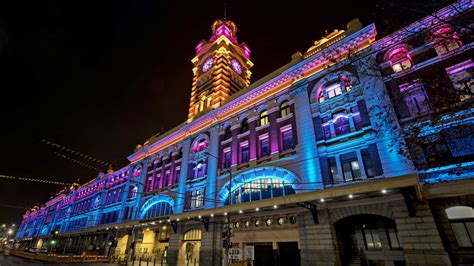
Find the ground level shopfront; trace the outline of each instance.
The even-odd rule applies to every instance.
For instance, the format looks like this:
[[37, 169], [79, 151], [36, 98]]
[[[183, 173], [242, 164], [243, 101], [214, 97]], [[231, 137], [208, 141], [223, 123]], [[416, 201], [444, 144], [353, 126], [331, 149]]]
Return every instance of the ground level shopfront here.
[[[96, 231], [63, 237], [58, 246], [66, 245], [67, 249], [78, 253], [85, 248], [98, 250], [102, 254], [111, 254], [148, 259], [170, 265], [221, 265], [224, 258], [223, 235], [228, 225], [232, 230], [230, 241], [233, 250], [239, 249], [242, 254], [251, 247], [254, 265], [359, 265], [364, 259], [371, 265], [448, 265], [460, 262], [469, 263], [472, 259], [472, 243], [468, 243], [469, 238], [456, 239], [462, 229], [469, 237], [470, 223], [474, 217], [461, 217], [458, 207], [472, 208], [473, 195], [462, 196], [438, 197], [432, 193], [426, 196], [427, 190], [421, 192], [418, 187], [405, 182], [399, 184], [379, 183], [375, 183], [327, 189], [315, 194], [305, 193], [246, 204], [228, 206], [191, 213], [178, 214], [140, 222], [136, 224], [103, 229]], [[111, 239], [116, 239], [116, 247]], [[240, 255], [243, 260], [247, 255]]]

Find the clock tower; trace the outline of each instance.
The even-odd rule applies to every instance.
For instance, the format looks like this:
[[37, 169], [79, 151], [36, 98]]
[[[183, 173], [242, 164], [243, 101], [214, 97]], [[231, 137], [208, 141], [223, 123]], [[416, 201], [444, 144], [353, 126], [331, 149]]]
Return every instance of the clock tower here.
[[226, 19], [221, 20], [216, 20], [211, 27], [213, 36], [208, 41], [202, 40], [196, 47], [196, 56], [191, 60], [194, 65], [193, 72], [193, 81], [188, 118], [188, 122], [205, 113], [222, 105], [228, 97], [244, 88], [250, 84], [250, 68], [254, 65], [250, 60], [250, 50], [245, 43], [238, 43], [236, 35], [237, 27], [234, 22]]

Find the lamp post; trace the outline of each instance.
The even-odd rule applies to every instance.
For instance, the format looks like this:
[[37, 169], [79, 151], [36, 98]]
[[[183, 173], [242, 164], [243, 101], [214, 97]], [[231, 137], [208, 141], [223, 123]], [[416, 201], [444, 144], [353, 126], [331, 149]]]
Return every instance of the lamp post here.
[[[224, 259], [224, 265], [228, 265], [228, 255], [229, 247], [231, 243], [230, 241], [231, 236], [231, 232], [230, 223], [231, 225], [230, 218], [230, 214], [231, 213], [227, 212], [227, 230], [225, 235], [226, 237], [226, 241]], [[232, 203], [231, 199], [232, 181], [232, 175], [231, 168], [225, 170], [229, 175], [228, 196], [229, 201], [228, 202], [229, 207]], [[208, 152], [205, 152], [205, 154], [210, 156], [217, 160], [217, 161], [221, 166], [221, 162], [220, 159], [213, 155]]]

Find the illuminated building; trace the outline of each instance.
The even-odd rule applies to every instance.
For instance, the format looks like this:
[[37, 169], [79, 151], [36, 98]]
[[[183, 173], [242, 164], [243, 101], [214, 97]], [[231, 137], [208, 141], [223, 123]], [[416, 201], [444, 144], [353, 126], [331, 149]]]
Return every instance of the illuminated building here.
[[[57, 248], [75, 252], [98, 249], [102, 254], [124, 254], [134, 242], [133, 254], [166, 260], [170, 265], [220, 265], [224, 256], [223, 235], [226, 231], [228, 216], [233, 233], [230, 240], [232, 248], [254, 247], [256, 265], [342, 265], [357, 264], [365, 257], [376, 265], [443, 265], [474, 262], [473, 235], [473, 159], [472, 52], [473, 43], [466, 18], [473, 15], [473, 2], [462, 0], [379, 40], [373, 24], [363, 27], [358, 20], [351, 21], [345, 31], [335, 31], [314, 44], [306, 53], [295, 53], [290, 62], [256, 82], [249, 84], [251, 65], [248, 46], [236, 42], [236, 25], [228, 20], [218, 20], [212, 25], [213, 34], [209, 42], [201, 41], [196, 48], [193, 85], [188, 119], [186, 123], [148, 141], [128, 157], [130, 164], [56, 196], [43, 206], [25, 214], [16, 238], [28, 244], [51, 238], [55, 231], [60, 231]], [[117, 239], [117, 248], [108, 249], [113, 239]]]

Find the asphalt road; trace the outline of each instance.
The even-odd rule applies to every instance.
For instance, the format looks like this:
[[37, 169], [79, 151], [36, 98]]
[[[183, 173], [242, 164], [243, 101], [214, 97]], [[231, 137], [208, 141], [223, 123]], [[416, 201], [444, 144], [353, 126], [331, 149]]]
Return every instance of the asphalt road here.
[[104, 263], [73, 263], [69, 264], [51, 263], [35, 261], [17, 257], [15, 256], [5, 256], [2, 252], [0, 255], [0, 266], [11, 266], [32, 265], [44, 265], [65, 266], [70, 266], [68, 265], [75, 266], [107, 266], [112, 266], [112, 265], [116, 266], [118, 264]]

